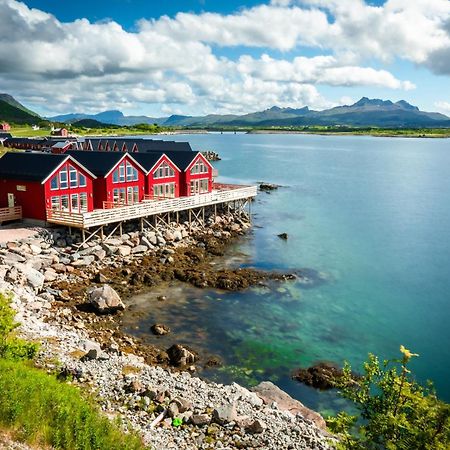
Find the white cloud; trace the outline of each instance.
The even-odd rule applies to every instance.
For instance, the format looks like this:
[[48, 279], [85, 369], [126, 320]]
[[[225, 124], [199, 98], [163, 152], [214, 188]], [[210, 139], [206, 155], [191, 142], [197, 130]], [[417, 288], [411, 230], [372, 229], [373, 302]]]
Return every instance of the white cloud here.
[[[230, 15], [181, 13], [172, 18], [139, 21], [135, 32], [126, 31], [116, 22], [90, 23], [86, 18], [63, 24], [53, 16], [14, 0], [0, 0], [0, 81], [4, 90], [16, 94], [31, 105], [43, 104], [53, 111], [84, 110], [91, 112], [109, 108], [120, 108], [136, 112], [146, 104], [157, 104], [162, 111], [182, 111], [197, 114], [212, 112], [246, 112], [275, 105], [296, 107], [307, 105], [317, 109], [333, 105], [319, 93], [317, 86], [363, 86], [407, 90], [415, 88], [412, 82], [400, 79], [387, 70], [371, 67], [374, 59], [385, 61], [401, 58], [429, 66], [439, 73], [450, 73], [450, 2], [446, 0], [388, 0], [382, 7], [369, 6], [361, 0], [272, 0], [270, 4], [242, 10]], [[263, 48], [268, 54], [257, 58], [242, 53], [236, 60], [215, 55], [215, 46], [238, 46]], [[272, 57], [269, 53], [277, 50], [299, 52], [299, 46], [310, 46], [323, 56]]]
[[435, 102], [434, 105], [437, 111], [442, 113], [446, 115], [450, 115], [450, 102], [444, 101], [437, 101], [439, 102]]

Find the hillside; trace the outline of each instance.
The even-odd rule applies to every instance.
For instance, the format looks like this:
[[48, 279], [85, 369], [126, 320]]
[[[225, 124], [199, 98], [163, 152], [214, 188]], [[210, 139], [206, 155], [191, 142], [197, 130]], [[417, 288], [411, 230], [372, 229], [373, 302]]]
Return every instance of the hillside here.
[[4, 121], [13, 123], [26, 124], [33, 124], [42, 119], [39, 115], [28, 109], [8, 94], [0, 94], [0, 121]]
[[69, 114], [50, 118], [50, 120], [72, 123], [82, 119], [92, 119], [104, 123], [119, 125], [134, 125], [138, 123], [157, 124], [162, 126], [183, 127], [274, 127], [290, 127], [316, 125], [323, 126], [342, 126], [393, 128], [441, 128], [450, 127], [450, 118], [442, 114], [431, 112], [420, 111], [418, 107], [401, 100], [395, 103], [389, 100], [373, 99], [363, 97], [356, 103], [320, 111], [311, 110], [307, 106], [300, 108], [282, 108], [275, 106], [265, 110], [241, 115], [226, 114], [228, 115], [211, 114], [204, 116], [194, 116], [174, 115], [163, 118], [156, 118], [144, 116], [126, 116], [120, 111], [107, 111], [93, 115], [81, 114]]

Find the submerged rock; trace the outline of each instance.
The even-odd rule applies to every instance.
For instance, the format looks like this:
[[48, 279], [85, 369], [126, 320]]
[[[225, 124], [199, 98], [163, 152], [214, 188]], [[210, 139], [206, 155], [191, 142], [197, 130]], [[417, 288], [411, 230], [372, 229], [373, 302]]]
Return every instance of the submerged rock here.
[[106, 284], [103, 287], [97, 288], [91, 291], [89, 298], [89, 303], [100, 313], [113, 313], [119, 310], [124, 310], [125, 306], [120, 297], [117, 293], [113, 288]]
[[260, 190], [265, 191], [270, 191], [278, 189], [279, 185], [265, 182], [261, 182], [259, 185]]
[[194, 353], [193, 353], [185, 347], [179, 344], [174, 344], [176, 345], [171, 346], [167, 351], [168, 356], [171, 364], [178, 366], [183, 366], [194, 363], [196, 359]]
[[332, 363], [326, 362], [321, 362], [306, 369], [297, 369], [292, 376], [292, 378], [309, 386], [323, 390], [331, 389], [335, 387], [335, 382], [343, 376], [342, 370]]
[[285, 240], [289, 239], [288, 238], [288, 234], [284, 232], [285, 233], [278, 234], [277, 236], [282, 239]]
[[171, 331], [169, 327], [165, 325], [161, 324], [153, 324], [151, 328], [152, 333], [159, 336], [168, 334]]

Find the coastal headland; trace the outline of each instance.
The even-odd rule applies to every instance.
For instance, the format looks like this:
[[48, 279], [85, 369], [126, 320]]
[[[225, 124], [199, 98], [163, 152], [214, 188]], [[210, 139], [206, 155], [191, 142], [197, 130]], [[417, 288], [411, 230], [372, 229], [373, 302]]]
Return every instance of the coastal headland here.
[[202, 288], [211, 287], [227, 290], [238, 290], [259, 284], [284, 282], [300, 277], [308, 284], [308, 276], [300, 271], [295, 273], [275, 273], [246, 268], [216, 269], [210, 262], [224, 253], [228, 244], [251, 228], [246, 215], [223, 213], [214, 219], [210, 218], [205, 226], [181, 224], [152, 230], [137, 231], [131, 226], [120, 236], [114, 236], [103, 242], [94, 240], [80, 246], [77, 237], [60, 228], [47, 229], [37, 228], [32, 236], [2, 243], [0, 250], [0, 284], [2, 292], [11, 292], [22, 337], [42, 343], [38, 363], [47, 370], [55, 370], [63, 377], [70, 377], [76, 385], [91, 392], [108, 416], [117, 417], [142, 434], [144, 441], [153, 448], [216, 448], [220, 445], [233, 448], [264, 448], [323, 449], [333, 447], [321, 416], [290, 397], [270, 382], [262, 383], [252, 392], [236, 384], [226, 385], [203, 381], [195, 375], [198, 366], [205, 363], [200, 354], [180, 343], [167, 349], [144, 345], [121, 330], [122, 309], [127, 308], [128, 298], [166, 281], [176, 279]]

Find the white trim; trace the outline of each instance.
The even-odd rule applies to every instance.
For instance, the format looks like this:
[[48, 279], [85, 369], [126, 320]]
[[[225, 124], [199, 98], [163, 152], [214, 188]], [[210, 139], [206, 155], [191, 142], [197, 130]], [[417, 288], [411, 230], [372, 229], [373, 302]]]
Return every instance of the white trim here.
[[[112, 171], [116, 169], [118, 165], [122, 162], [124, 158], [126, 158], [128, 154], [126, 153], [125, 152], [115, 165], [111, 168], [109, 172], [107, 172], [104, 176], [104, 178], [107, 178], [112, 172]], [[118, 151], [117, 153], [119, 153]]]
[[54, 173], [60, 169], [62, 165], [64, 165], [66, 162], [71, 161], [75, 163], [76, 165], [80, 167], [90, 175], [94, 179], [98, 178], [97, 177], [85, 167], [74, 158], [70, 155], [67, 155], [65, 159], [41, 182], [41, 184], [45, 184], [51, 177]]
[[191, 167], [194, 163], [195, 161], [198, 157], [200, 155], [204, 161], [209, 166], [211, 170], [213, 170], [213, 166], [211, 164], [204, 156], [201, 152], [197, 152], [197, 153], [193, 159], [192, 160], [188, 167], [186, 168], [184, 172], [186, 172], [191, 169]]
[[168, 159], [179, 172], [182, 172], [178, 166], [164, 153], [163, 153], [159, 159], [157, 161], [146, 174], [147, 175], [153, 171], [155, 167], [156, 166], [158, 165], [161, 159], [165, 157], [167, 159]]

